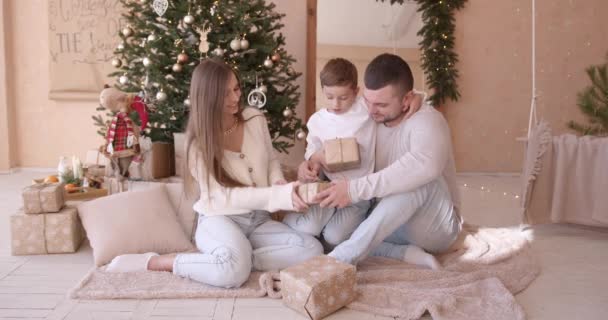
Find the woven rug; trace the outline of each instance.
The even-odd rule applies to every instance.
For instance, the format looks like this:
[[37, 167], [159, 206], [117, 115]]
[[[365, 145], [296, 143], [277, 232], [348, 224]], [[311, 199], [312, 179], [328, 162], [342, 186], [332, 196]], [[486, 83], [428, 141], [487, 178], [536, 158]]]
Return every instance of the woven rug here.
[[[463, 242], [451, 251], [438, 257], [443, 266], [443, 270], [437, 271], [419, 268], [399, 261], [375, 257], [369, 258], [357, 267], [357, 284], [358, 298], [346, 307], [385, 316], [398, 317], [405, 319], [417, 319], [427, 310], [434, 319], [448, 320], [457, 319], [525, 319], [525, 314], [513, 296], [527, 287], [540, 274], [540, 268], [530, 249], [531, 234], [518, 228], [482, 228], [467, 225], [463, 231]], [[170, 298], [265, 297], [281, 298], [279, 274], [254, 272], [246, 283], [239, 289], [225, 289], [209, 286], [163, 272], [107, 273], [101, 267], [91, 270], [85, 277], [69, 294], [72, 299], [147, 299]]]

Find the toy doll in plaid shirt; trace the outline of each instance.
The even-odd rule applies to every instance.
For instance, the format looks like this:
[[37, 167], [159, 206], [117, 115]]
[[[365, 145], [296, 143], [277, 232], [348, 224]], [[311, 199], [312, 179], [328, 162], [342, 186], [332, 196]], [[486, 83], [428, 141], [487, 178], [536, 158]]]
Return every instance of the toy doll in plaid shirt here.
[[114, 88], [105, 88], [100, 95], [100, 102], [103, 107], [115, 113], [107, 129], [106, 136], [106, 142], [103, 147], [102, 152], [112, 161], [112, 168], [114, 172], [118, 172], [122, 177], [129, 177], [128, 169], [132, 160], [140, 154], [139, 141], [139, 129], [129, 117], [129, 113], [134, 110], [139, 113], [143, 129], [147, 123], [147, 117], [146, 108], [141, 98], [132, 93], [126, 93]]

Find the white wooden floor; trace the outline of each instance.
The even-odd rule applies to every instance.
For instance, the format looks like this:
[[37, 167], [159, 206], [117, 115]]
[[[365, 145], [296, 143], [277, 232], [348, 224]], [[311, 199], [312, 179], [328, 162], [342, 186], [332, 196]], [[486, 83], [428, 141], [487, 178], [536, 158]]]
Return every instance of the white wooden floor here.
[[[306, 319], [282, 305], [280, 300], [267, 299], [130, 300], [100, 301], [68, 300], [65, 293], [76, 284], [92, 266], [91, 248], [86, 244], [75, 254], [16, 257], [10, 256], [10, 241], [9, 216], [21, 205], [20, 190], [34, 178], [41, 177], [43, 173], [22, 172], [8, 175], [0, 175], [0, 319], [156, 319], [215, 319], [219, 320], [240, 319]], [[516, 297], [524, 308], [530, 319], [605, 319], [608, 312], [608, 232], [585, 228], [562, 226], [536, 227], [533, 247], [543, 267], [542, 275], [527, 289]], [[488, 226], [506, 226], [518, 224], [518, 205], [519, 179], [512, 177], [480, 176], [461, 176], [459, 180], [464, 199], [463, 214], [468, 222]], [[342, 310], [326, 319], [388, 319], [369, 314], [347, 310]]]

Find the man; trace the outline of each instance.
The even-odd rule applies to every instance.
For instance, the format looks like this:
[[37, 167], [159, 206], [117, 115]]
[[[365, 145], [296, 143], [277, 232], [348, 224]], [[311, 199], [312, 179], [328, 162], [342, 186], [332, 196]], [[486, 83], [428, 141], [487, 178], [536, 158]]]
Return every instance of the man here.
[[463, 222], [457, 212], [459, 201], [455, 179], [455, 169], [449, 128], [443, 116], [426, 102], [419, 110], [410, 110], [410, 104], [413, 98], [413, 76], [407, 63], [397, 55], [381, 54], [370, 62], [364, 74], [364, 97], [371, 117], [378, 123], [376, 150], [376, 172], [361, 178], [334, 182], [332, 187], [317, 195], [322, 207], [344, 207], [362, 200], [376, 199], [377, 203], [365, 221], [361, 223], [349, 239], [337, 246], [329, 255], [348, 263], [356, 264], [369, 255], [376, 255], [397, 258], [436, 269], [440, 266], [433, 257], [419, 248], [432, 253], [439, 253], [448, 249], [457, 238]]

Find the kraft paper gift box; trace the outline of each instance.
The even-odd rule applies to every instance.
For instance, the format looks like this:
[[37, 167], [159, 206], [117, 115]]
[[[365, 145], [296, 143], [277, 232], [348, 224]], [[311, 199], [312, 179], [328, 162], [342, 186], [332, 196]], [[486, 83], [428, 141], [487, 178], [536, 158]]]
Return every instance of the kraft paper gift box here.
[[58, 213], [51, 213], [35, 215], [27, 214], [20, 212], [11, 216], [11, 246], [13, 255], [24, 255], [58, 253], [72, 253], [77, 251], [84, 237], [83, 228], [77, 213], [77, 209], [73, 207], [66, 207]]
[[329, 172], [335, 172], [344, 171], [358, 168], [360, 165], [360, 160], [359, 147], [355, 138], [340, 138], [324, 141], [324, 151], [325, 159]]
[[36, 214], [48, 212], [56, 212], [60, 211], [64, 204], [64, 185], [61, 183], [41, 183], [37, 184], [34, 184], [25, 188], [22, 193], [24, 208], [25, 213], [32, 214]]
[[318, 256], [296, 265], [280, 271], [281, 289], [284, 304], [311, 319], [321, 319], [347, 305], [356, 298], [356, 271], [354, 266], [343, 263], [329, 256]]
[[298, 186], [297, 192], [301, 199], [308, 204], [312, 204], [315, 203], [313, 199], [314, 199], [315, 195], [330, 187], [330, 183], [324, 182], [318, 182], [314, 183], [308, 183]]
[[132, 161], [129, 168], [130, 178], [135, 180], [154, 181], [152, 180], [173, 176], [175, 172], [175, 152], [173, 144], [162, 142], [151, 142], [148, 137], [140, 140], [141, 155], [140, 155], [141, 161]]

